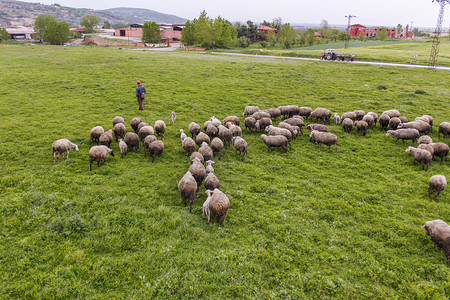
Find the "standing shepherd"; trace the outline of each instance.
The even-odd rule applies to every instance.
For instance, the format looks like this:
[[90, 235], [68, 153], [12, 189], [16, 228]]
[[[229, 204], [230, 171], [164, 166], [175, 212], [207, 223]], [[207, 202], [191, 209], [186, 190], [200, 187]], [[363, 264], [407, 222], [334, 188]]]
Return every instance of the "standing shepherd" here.
[[145, 94], [146, 90], [144, 86], [143, 85], [142, 86], [140, 81], [137, 81], [136, 94], [137, 99], [139, 106], [139, 110], [144, 110], [143, 105], [143, 101], [145, 98]]

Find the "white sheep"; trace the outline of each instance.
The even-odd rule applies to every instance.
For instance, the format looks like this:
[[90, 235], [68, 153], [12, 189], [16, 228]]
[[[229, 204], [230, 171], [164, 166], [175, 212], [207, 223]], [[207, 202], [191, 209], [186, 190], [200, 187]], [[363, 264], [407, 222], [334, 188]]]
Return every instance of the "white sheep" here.
[[212, 166], [213, 162], [214, 164], [215, 162], [211, 160], [208, 160], [206, 161], [207, 165], [205, 171], [206, 169], [206, 175], [210, 174], [208, 173], [212, 173], [214, 172], [214, 168]]
[[64, 153], [66, 153], [66, 159], [70, 158], [69, 157], [69, 150], [74, 149], [78, 152], [79, 150], [78, 146], [67, 139], [59, 139], [52, 144], [53, 156], [53, 162], [55, 165], [55, 158], [56, 154], [58, 158], [58, 163], [59, 161], [60, 154], [62, 154], [64, 160]]
[[180, 138], [182, 143], [183, 141], [187, 136], [184, 132], [184, 130], [182, 129], [180, 129]]
[[429, 181], [429, 198], [431, 198], [431, 192], [436, 193], [435, 196], [435, 201], [442, 190], [443, 191], [447, 186], [447, 184], [446, 177], [443, 175], [435, 175], [431, 177]]
[[114, 156], [114, 154], [113, 150], [103, 145], [98, 145], [100, 146], [95, 146], [91, 147], [89, 151], [89, 155], [90, 171], [92, 170], [92, 164], [95, 160], [98, 164], [98, 168], [99, 167], [105, 162], [108, 155]]
[[338, 113], [334, 113], [334, 117], [335, 125], [339, 125], [340, 123], [341, 118], [340, 117]]

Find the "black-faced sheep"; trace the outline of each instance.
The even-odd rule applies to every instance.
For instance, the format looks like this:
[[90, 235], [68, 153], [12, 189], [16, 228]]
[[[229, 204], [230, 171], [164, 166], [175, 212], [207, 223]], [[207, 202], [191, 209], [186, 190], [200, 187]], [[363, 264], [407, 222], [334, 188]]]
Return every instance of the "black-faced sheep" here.
[[387, 130], [387, 128], [389, 124], [390, 118], [388, 114], [381, 114], [379, 118], [379, 120], [380, 128], [384, 130]]
[[112, 142], [113, 141], [112, 130], [109, 130], [105, 132], [99, 137], [99, 141], [101, 145], [106, 145], [104, 146], [110, 147], [110, 145]]
[[442, 190], [443, 191], [447, 186], [447, 184], [446, 177], [443, 175], [435, 175], [431, 177], [429, 181], [429, 189], [428, 194], [429, 192], [429, 198], [431, 198], [431, 194], [434, 193], [435, 193], [435, 201]]
[[157, 140], [156, 136], [152, 135], [147, 135], [143, 141], [144, 149], [144, 157], [146, 157], [146, 155], [147, 149], [149, 149], [150, 144], [156, 141]]
[[204, 164], [204, 159], [203, 155], [196, 151], [192, 153], [190, 157], [190, 163], [192, 164], [194, 162], [195, 158], [198, 158], [200, 160], [201, 164]]
[[355, 122], [355, 126], [357, 127], [358, 131], [360, 131], [363, 135], [364, 136], [365, 136], [369, 126], [368, 123], [362, 120]]
[[70, 158], [69, 157], [69, 150], [74, 149], [79, 152], [78, 146], [67, 139], [59, 139], [52, 144], [53, 158], [53, 163], [55, 163], [55, 157], [57, 154], [58, 160], [59, 163], [59, 158], [62, 153], [63, 158], [64, 160], [64, 153], [66, 153], [66, 159]]
[[187, 200], [189, 200], [190, 208], [190, 212], [191, 214], [192, 207], [197, 189], [197, 184], [195, 179], [191, 173], [192, 172], [188, 171], [184, 175], [180, 180], [178, 184], [178, 188], [181, 194], [182, 200], [182, 202], [183, 200], [186, 208], [187, 204]]
[[434, 150], [434, 157], [438, 156], [441, 160], [442, 163], [445, 158], [445, 161], [447, 161], [447, 157], [449, 153], [449, 147], [447, 144], [443, 143], [431, 143], [429, 144]]
[[100, 136], [104, 133], [104, 131], [103, 127], [99, 126], [96, 126], [92, 128], [90, 132], [90, 146], [91, 146], [93, 142], [97, 142], [97, 146], [99, 144], [99, 140]]
[[392, 117], [394, 118], [390, 118], [389, 122], [389, 126], [390, 130], [396, 130], [401, 122], [400, 118], [396, 117]]
[[322, 144], [329, 146], [328, 150], [330, 149], [332, 145], [334, 145], [337, 153], [337, 136], [334, 134], [327, 132], [321, 132], [314, 130], [310, 133], [310, 139], [312, 139], [318, 147]]
[[[219, 161], [221, 158], [222, 150], [224, 146], [224, 144], [221, 139], [216, 137], [211, 142], [211, 148], [213, 152], [213, 155], [215, 156], [219, 155], [218, 156]], [[230, 141], [231, 143], [231, 140]]]
[[250, 133], [255, 131], [256, 127], [256, 124], [257, 120], [252, 117], [247, 117], [246, 119], [245, 117], [244, 123], [245, 127]]
[[421, 144], [428, 144], [432, 143], [432, 138], [428, 135], [424, 135], [422, 136], [418, 139], [418, 143]]
[[284, 136], [280, 135], [272, 136], [268, 136], [262, 133], [261, 138], [268, 148], [268, 152], [271, 152], [271, 147], [281, 147], [284, 153], [288, 151], [287, 147], [288, 143], [288, 139]]
[[260, 110], [259, 107], [255, 106], [246, 106], [243, 113], [243, 117], [249, 116], [256, 112]]
[[212, 173], [209, 173], [206, 177], [204, 181], [204, 185], [206, 190], [213, 190], [217, 188], [218, 190], [220, 187], [220, 182], [218, 178]]
[[319, 124], [310, 124], [307, 126], [307, 130], [311, 132], [312, 131], [314, 130], [322, 132], [329, 132], [329, 128], [325, 125]]
[[[419, 131], [415, 129], [398, 129], [396, 130], [388, 130], [386, 134], [386, 136], [394, 136], [396, 139], [395, 143], [397, 143], [399, 139], [401, 139], [403, 143], [403, 145], [405, 140], [412, 140], [411, 146], [414, 142], [415, 144], [420, 135]], [[380, 124], [381, 126], [381, 121]]]
[[149, 150], [149, 154], [152, 158], [152, 162], [154, 162], [156, 156], [161, 154], [163, 152], [164, 148], [164, 144], [161, 140], [157, 140], [149, 144], [148, 148]]
[[198, 123], [192, 122], [189, 125], [189, 132], [191, 133], [193, 140], [200, 132], [200, 125], [196, 124]]
[[244, 139], [239, 136], [236, 136], [232, 138], [232, 143], [234, 146], [237, 154], [238, 151], [241, 156], [241, 160], [243, 161], [245, 153], [246, 155], [247, 153], [247, 143]]
[[208, 204], [209, 205], [205, 205], [206, 213], [208, 220], [208, 225], [210, 221], [210, 216], [211, 212], [215, 216], [219, 226], [221, 226], [225, 218], [230, 205], [230, 201], [226, 195], [217, 188], [212, 191], [208, 190], [206, 192], [209, 199]]
[[118, 116], [114, 117], [112, 121], [113, 127], [117, 124], [120, 123], [124, 124], [124, 118], [120, 117], [121, 116]]
[[196, 143], [195, 142], [192, 138], [188, 137], [186, 137], [182, 142], [182, 146], [185, 151], [186, 151], [186, 155], [189, 155], [195, 151], [195, 147]]
[[360, 121], [366, 114], [363, 110], [355, 110], [354, 112], [356, 115], [356, 120]]
[[137, 134], [133, 132], [127, 132], [124, 137], [124, 141], [127, 145], [130, 150], [131, 151], [135, 150], [137, 152], [139, 148], [139, 138]]
[[142, 121], [142, 119], [138, 117], [136, 117], [131, 120], [130, 125], [135, 132], [136, 134], [138, 131], [138, 126]]
[[92, 164], [95, 160], [98, 164], [98, 168], [99, 167], [105, 162], [108, 155], [114, 156], [114, 154], [113, 150], [103, 145], [98, 145], [100, 146], [95, 146], [91, 147], [89, 151], [89, 155], [90, 171], [92, 170]]
[[439, 245], [444, 251], [445, 255], [447, 259], [447, 263], [450, 264], [450, 226], [442, 220], [434, 220], [432, 221], [427, 221], [422, 227], [425, 231], [425, 235], [430, 237], [434, 243], [434, 245], [435, 251]]
[[154, 127], [156, 135], [161, 136], [159, 137], [164, 138], [164, 134], [166, 129], [166, 125], [164, 121], [160, 120], [156, 120], [158, 121], [155, 121]]
[[328, 123], [329, 125], [332, 112], [328, 109], [322, 108], [316, 108], [315, 110], [311, 112], [310, 117], [311, 121], [314, 117], [316, 119], [316, 123], [318, 119], [322, 119], [322, 120], [324, 124]]
[[118, 140], [119, 142], [119, 147], [121, 154], [122, 159], [125, 155], [126, 157], [127, 151], [127, 144], [122, 140], [124, 139], [120, 139]]
[[351, 132], [351, 131], [353, 127], [353, 121], [349, 118], [345, 118], [342, 122], [342, 127], [343, 125], [344, 132], [348, 133]]
[[204, 166], [201, 162], [199, 158], [194, 158], [193, 162], [192, 163], [189, 168], [189, 171], [195, 179], [195, 180], [197, 184], [197, 191], [200, 186], [202, 182], [206, 175], [206, 171]]
[[122, 140], [125, 134], [126, 128], [124, 124], [122, 123], [116, 123], [113, 128], [114, 135], [116, 139], [116, 143], [120, 137], [120, 140], [121, 138]]
[[145, 138], [149, 135], [154, 135], [155, 133], [155, 132], [152, 126], [144, 126], [139, 130], [138, 134], [140, 138], [141, 141], [143, 142]]
[[417, 130], [421, 133], [428, 135], [430, 131], [431, 127], [431, 125], [425, 122], [421, 121], [415, 121], [411, 122], [398, 124], [398, 128], [412, 128]]
[[440, 139], [440, 134], [442, 133], [444, 138], [447, 138], [450, 134], [450, 122], [443, 122], [439, 124], [438, 136]]
[[210, 160], [213, 156], [213, 152], [211, 148], [210, 148], [206, 142], [203, 142], [201, 146], [198, 151], [199, 153], [203, 155], [204, 159], [204, 161], [206, 161]]
[[206, 171], [207, 176], [209, 173], [213, 173], [214, 171], [214, 167], [213, 169], [212, 164], [215, 162], [211, 160], [207, 160], [209, 161], [206, 161], [207, 165], [205, 169]]
[[208, 135], [202, 132], [199, 132], [196, 137], [196, 143], [199, 147], [204, 143], [202, 142], [206, 142], [208, 144], [210, 143], [210, 139]]
[[413, 156], [415, 161], [419, 162], [422, 166], [424, 171], [425, 170], [426, 171], [428, 167], [431, 163], [432, 161], [432, 157], [431, 153], [425, 150], [419, 148], [409, 147], [404, 151], [406, 152], [410, 152]]

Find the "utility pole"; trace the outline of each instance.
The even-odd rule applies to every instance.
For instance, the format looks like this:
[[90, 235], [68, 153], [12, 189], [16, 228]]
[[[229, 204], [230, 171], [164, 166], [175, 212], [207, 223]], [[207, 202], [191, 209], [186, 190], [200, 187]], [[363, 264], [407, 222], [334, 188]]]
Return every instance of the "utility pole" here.
[[347, 35], [347, 39], [345, 45], [344, 49], [345, 48], [348, 48], [348, 46], [350, 38], [350, 27], [351, 19], [357, 16], [352, 16], [350, 13], [349, 15], [344, 17], [348, 18]]
[[440, 40], [441, 30], [442, 32], [442, 27], [444, 12], [444, 8], [447, 3], [450, 3], [450, 0], [433, 0], [433, 2], [437, 1], [440, 5], [440, 9], [438, 17], [437, 22], [436, 28], [434, 34], [432, 47], [430, 55], [428, 67], [431, 68], [435, 68], [436, 66], [438, 56]]

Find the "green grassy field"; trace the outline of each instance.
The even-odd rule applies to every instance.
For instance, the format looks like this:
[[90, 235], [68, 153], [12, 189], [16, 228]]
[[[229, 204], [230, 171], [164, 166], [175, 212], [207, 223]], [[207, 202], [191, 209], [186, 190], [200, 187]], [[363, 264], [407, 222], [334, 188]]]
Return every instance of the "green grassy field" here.
[[[221, 182], [221, 190], [228, 195], [231, 205], [222, 227], [213, 221], [209, 226], [201, 216], [201, 208], [206, 196], [203, 185], [196, 196], [192, 215], [182, 203], [176, 184], [189, 167], [189, 161], [181, 147], [179, 131], [193, 121], [202, 124], [213, 115], [221, 119], [229, 115], [242, 116], [245, 105], [257, 105], [262, 109], [290, 104], [326, 108], [339, 113], [360, 109], [380, 113], [387, 109], [397, 109], [409, 119], [426, 114], [434, 116], [433, 141], [450, 142], [436, 136], [438, 123], [449, 120], [450, 92], [448, 71], [236, 57], [181, 52], [163, 53], [94, 47], [2, 46], [0, 50], [0, 171], [0, 268], [0, 298], [130, 298], [208, 298], [213, 299], [236, 298], [254, 299], [305, 298], [421, 298], [444, 299], [450, 297], [450, 272], [443, 250], [436, 251], [420, 227], [428, 220], [441, 219], [450, 223], [450, 189], [443, 191], [437, 201], [427, 199], [428, 180], [432, 175], [443, 174], [450, 180], [450, 160], [441, 164], [436, 158], [426, 172], [416, 163], [401, 142], [397, 144], [377, 127], [364, 137], [354, 129], [347, 135], [340, 126], [330, 125], [330, 130], [338, 136], [339, 152], [316, 147], [305, 134], [293, 141], [293, 150], [283, 154], [278, 148], [268, 153], [258, 134], [242, 134], [248, 143], [248, 154], [242, 163], [232, 148], [225, 149], [222, 160], [214, 164], [215, 173]], [[104, 166], [88, 171], [89, 129], [98, 125], [110, 130], [115, 115], [123, 116], [129, 132], [131, 118], [138, 116], [151, 125], [160, 118], [166, 122], [165, 151], [154, 163], [144, 157], [142, 145], [138, 152], [121, 159], [117, 143], [111, 145], [117, 155], [108, 158]], [[59, 138], [68, 138], [79, 146], [80, 152], [71, 151], [69, 159], [53, 166], [51, 144]], [[147, 90], [144, 112], [138, 111], [134, 93], [136, 79], [141, 79]], [[178, 115], [174, 125], [168, 117], [173, 109]]]

